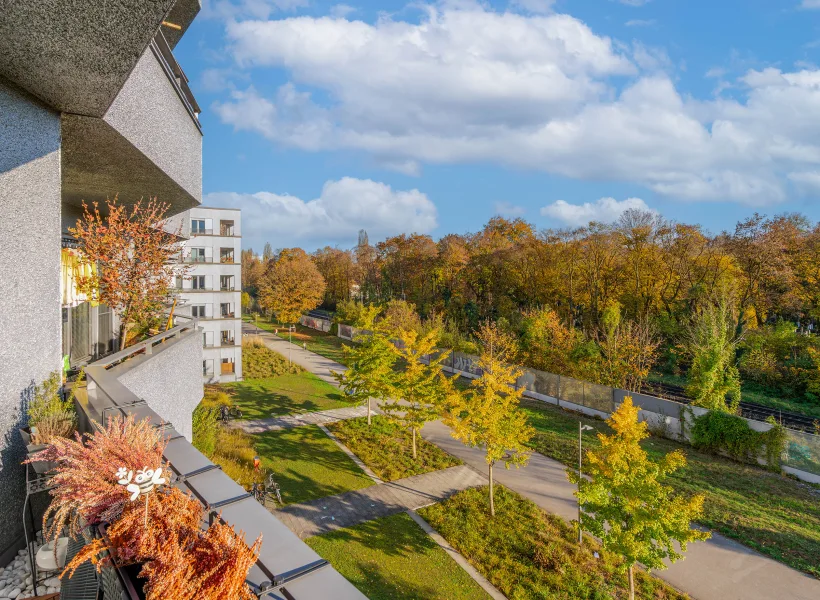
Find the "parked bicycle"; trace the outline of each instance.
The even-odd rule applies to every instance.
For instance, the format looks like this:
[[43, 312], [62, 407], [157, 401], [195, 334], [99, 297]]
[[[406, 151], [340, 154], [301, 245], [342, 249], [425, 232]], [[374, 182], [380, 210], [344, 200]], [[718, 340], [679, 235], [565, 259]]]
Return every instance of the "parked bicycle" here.
[[219, 416], [220, 420], [226, 423], [232, 420], [242, 419], [242, 411], [238, 407], [232, 406], [224, 406], [224, 405], [220, 407], [220, 412]]
[[268, 499], [279, 503], [280, 506], [283, 505], [279, 484], [275, 481], [272, 473], [267, 473], [267, 474], [263, 483], [252, 483], [251, 493], [256, 500], [265, 507]]

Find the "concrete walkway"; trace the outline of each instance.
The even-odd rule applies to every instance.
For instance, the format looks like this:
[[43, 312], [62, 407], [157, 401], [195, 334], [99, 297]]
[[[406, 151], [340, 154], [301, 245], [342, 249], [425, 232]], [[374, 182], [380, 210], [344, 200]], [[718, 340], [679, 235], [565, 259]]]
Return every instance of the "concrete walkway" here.
[[324, 425], [338, 421], [367, 416], [367, 406], [356, 406], [290, 415], [265, 419], [239, 420], [231, 422], [231, 426], [241, 429], [248, 433], [262, 433], [266, 431], [285, 429], [308, 425]]
[[460, 465], [454, 467], [410, 477], [304, 503], [288, 505], [274, 511], [275, 516], [302, 539], [408, 510], [414, 510], [442, 500], [461, 490], [485, 484], [485, 480], [468, 466]]
[[[690, 545], [685, 559], [671, 566], [668, 570], [654, 572], [659, 577], [698, 600], [816, 600], [820, 597], [820, 581], [754, 551], [714, 532], [710, 540]], [[528, 465], [520, 469], [495, 468], [494, 473], [497, 481], [530, 499], [544, 509], [568, 520], [577, 518], [577, 504], [573, 495], [574, 487], [566, 480], [564, 464], [534, 452]], [[482, 474], [487, 470], [481, 450], [467, 447], [451, 437], [448, 428], [439, 422], [427, 423], [422, 433], [423, 437], [457, 457]], [[276, 337], [278, 346], [269, 346], [282, 354], [290, 348], [292, 360], [326, 381], [336, 384], [329, 371], [341, 372], [346, 367]]]

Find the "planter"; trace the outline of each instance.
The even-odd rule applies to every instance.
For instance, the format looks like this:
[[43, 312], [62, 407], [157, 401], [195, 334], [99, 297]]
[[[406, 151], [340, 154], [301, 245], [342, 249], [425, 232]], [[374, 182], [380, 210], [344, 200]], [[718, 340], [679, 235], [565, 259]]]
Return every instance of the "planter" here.
[[[31, 462], [32, 467], [37, 474], [45, 474], [57, 468], [58, 463], [53, 461], [45, 461], [41, 460]], [[28, 458], [30, 459], [33, 455], [47, 448], [47, 445], [40, 445], [28, 444], [27, 447]]]
[[32, 433], [31, 428], [27, 426], [28, 427], [20, 428], [19, 431], [25, 445], [28, 446], [31, 444], [31, 437]]

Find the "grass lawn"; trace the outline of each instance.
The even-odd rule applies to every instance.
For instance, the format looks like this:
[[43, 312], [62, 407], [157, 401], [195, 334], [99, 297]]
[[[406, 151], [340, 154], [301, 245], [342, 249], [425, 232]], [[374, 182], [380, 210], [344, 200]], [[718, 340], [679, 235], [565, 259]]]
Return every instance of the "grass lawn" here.
[[[308, 350], [341, 364], [347, 365], [343, 351], [343, 347], [351, 343], [331, 334], [319, 331], [299, 325], [297, 325], [296, 330], [292, 335], [292, 339], [293, 343], [300, 345], [306, 342]], [[284, 339], [288, 339], [288, 332], [279, 328], [279, 336]]]
[[406, 514], [400, 513], [304, 540], [307, 544], [353, 584], [371, 600], [393, 600], [398, 598], [419, 599], [468, 599], [483, 600], [490, 597]]
[[218, 387], [230, 395], [234, 404], [242, 410], [244, 419], [255, 419], [299, 413], [320, 411], [349, 406], [338, 389], [310, 373], [304, 372], [297, 374], [287, 374], [269, 378], [248, 380], [223, 384]]
[[[743, 383], [741, 393], [742, 400], [785, 411], [801, 414], [820, 419], [820, 404], [793, 398], [784, 398], [780, 396], [771, 395], [753, 383]], [[655, 381], [671, 385], [686, 386], [687, 382], [687, 377], [658, 373], [652, 373], [649, 378], [650, 382]]]
[[[513, 599], [537, 598], [602, 600], [608, 598], [626, 598], [628, 587], [626, 572], [618, 570], [619, 559], [602, 551], [588, 537], [580, 548], [574, 530], [559, 517], [544, 512], [533, 503], [498, 484], [495, 488], [496, 517], [490, 519], [486, 487], [468, 489], [458, 493], [442, 503], [423, 508], [419, 512], [446, 540], [507, 597]], [[688, 598], [664, 582], [636, 569], [636, 598], [674, 600]], [[593, 550], [600, 552], [600, 558], [594, 558]]]
[[461, 461], [417, 435], [417, 460], [412, 459], [412, 434], [396, 425], [383, 416], [376, 415], [372, 417], [372, 425], [368, 427], [366, 417], [341, 421], [328, 425], [333, 434], [367, 465], [383, 481], [392, 481], [406, 477], [434, 471], [461, 464]]
[[[701, 523], [775, 559], [820, 578], [820, 487], [710, 454], [703, 453], [670, 440], [653, 436], [644, 442], [644, 448], [655, 458], [681, 447], [687, 456], [687, 466], [671, 476], [668, 481], [676, 490], [687, 494], [700, 493], [705, 496], [704, 513]], [[578, 420], [608, 434], [610, 428], [602, 421], [588, 418], [542, 403], [527, 400], [521, 404], [530, 415], [530, 422], [538, 432], [530, 444], [532, 448], [571, 467], [577, 464]], [[584, 441], [587, 448], [599, 447], [594, 430], [585, 434]]]
[[255, 450], [262, 460], [262, 468], [271, 470], [280, 486], [284, 503], [300, 503], [373, 485], [373, 481], [317, 426], [304, 426], [295, 428], [252, 435]]

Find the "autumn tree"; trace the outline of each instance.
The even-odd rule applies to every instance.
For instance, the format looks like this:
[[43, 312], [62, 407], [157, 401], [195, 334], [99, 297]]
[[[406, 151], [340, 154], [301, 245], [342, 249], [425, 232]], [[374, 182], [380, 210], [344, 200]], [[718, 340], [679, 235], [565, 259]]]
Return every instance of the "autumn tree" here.
[[398, 335], [402, 332], [410, 330], [415, 330], [419, 328], [421, 324], [415, 305], [402, 300], [391, 300], [387, 305], [383, 312], [380, 326], [390, 335]]
[[515, 340], [511, 335], [499, 329], [495, 323], [486, 321], [477, 335], [481, 348], [481, 353], [477, 364], [483, 375], [472, 381], [471, 389], [466, 392], [453, 391], [448, 399], [446, 423], [452, 427], [452, 436], [470, 446], [479, 446], [484, 449], [489, 475], [489, 503], [491, 516], [495, 516], [493, 490], [493, 467], [496, 462], [503, 461], [505, 467], [525, 465], [529, 457], [526, 444], [536, 432], [528, 423], [527, 414], [518, 407], [525, 388], [514, 387], [522, 371], [510, 364], [516, 353]]
[[[674, 494], [673, 489], [664, 483], [666, 477], [685, 466], [686, 458], [681, 450], [675, 450], [656, 462], [650, 459], [639, 443], [649, 435], [646, 423], [638, 420], [638, 407], [633, 404], [631, 397], [626, 397], [621, 405], [610, 417], [607, 422], [613, 430], [612, 435], [598, 434], [601, 445], [600, 449], [586, 451], [585, 477], [570, 469], [567, 473], [569, 480], [578, 486], [577, 496], [582, 512], [580, 528], [601, 539], [604, 548], [623, 558], [628, 575], [630, 600], [634, 600], [635, 589], [633, 571], [635, 564], [640, 563], [650, 569], [665, 569], [664, 558], [674, 562], [682, 558], [688, 543], [708, 539], [711, 534], [691, 528], [691, 522], [702, 514], [704, 498], [700, 494], [689, 498]], [[676, 549], [675, 544], [680, 544], [680, 553]]]
[[326, 286], [324, 302], [326, 306], [332, 309], [336, 307], [338, 303], [349, 299], [351, 295], [351, 289], [357, 278], [357, 271], [352, 252], [330, 247], [325, 247], [314, 252], [312, 256], [316, 265], [326, 282]]
[[93, 301], [104, 303], [118, 315], [120, 322], [120, 349], [125, 348], [130, 328], [148, 324], [161, 315], [171, 296], [175, 277], [183, 275], [185, 270], [178, 259], [180, 248], [177, 242], [179, 233], [166, 230], [168, 204], [158, 202], [156, 198], [136, 202], [130, 209], [119, 203], [116, 195], [113, 200], [106, 200], [107, 217], [101, 213], [97, 202], [93, 202], [93, 210], [83, 203], [83, 215], [69, 231], [77, 240], [82, 251], [82, 263], [92, 266], [89, 274], [77, 277], [78, 290]]
[[449, 391], [447, 381], [441, 369], [441, 363], [447, 357], [446, 352], [435, 357], [436, 345], [440, 332], [434, 328], [421, 335], [417, 330], [409, 329], [393, 333], [397, 339], [390, 347], [397, 361], [402, 362], [403, 369], [395, 371], [391, 382], [390, 399], [382, 404], [382, 408], [390, 419], [411, 430], [413, 459], [417, 458], [416, 436], [424, 424], [439, 417], [441, 407]]
[[373, 398], [385, 402], [393, 391], [394, 370], [397, 358], [391, 342], [383, 332], [376, 331], [369, 335], [357, 336], [357, 345], [344, 347], [343, 351], [349, 368], [341, 373], [333, 373], [333, 377], [337, 380], [347, 399], [354, 402], [367, 404], [367, 423], [371, 425], [371, 402]]
[[648, 376], [657, 359], [657, 351], [659, 343], [651, 326], [645, 318], [635, 321], [624, 321], [621, 315], [620, 307], [617, 303], [611, 305], [604, 310], [602, 318], [602, 333], [598, 335], [597, 341], [600, 349], [596, 379], [598, 383], [637, 392], [641, 391], [642, 383]]
[[[705, 408], [735, 413], [741, 398], [740, 377], [736, 362], [736, 353], [739, 340], [736, 336], [736, 321], [725, 297], [717, 301], [708, 303], [694, 315], [686, 331], [684, 345], [691, 361], [686, 392], [693, 400], [695, 405]], [[728, 396], [730, 404], [725, 403]]]
[[321, 303], [325, 288], [324, 279], [309, 256], [300, 248], [281, 250], [277, 259], [271, 263], [260, 282], [259, 293], [259, 303], [264, 309], [274, 311], [282, 322], [295, 323], [304, 312], [316, 308]]

